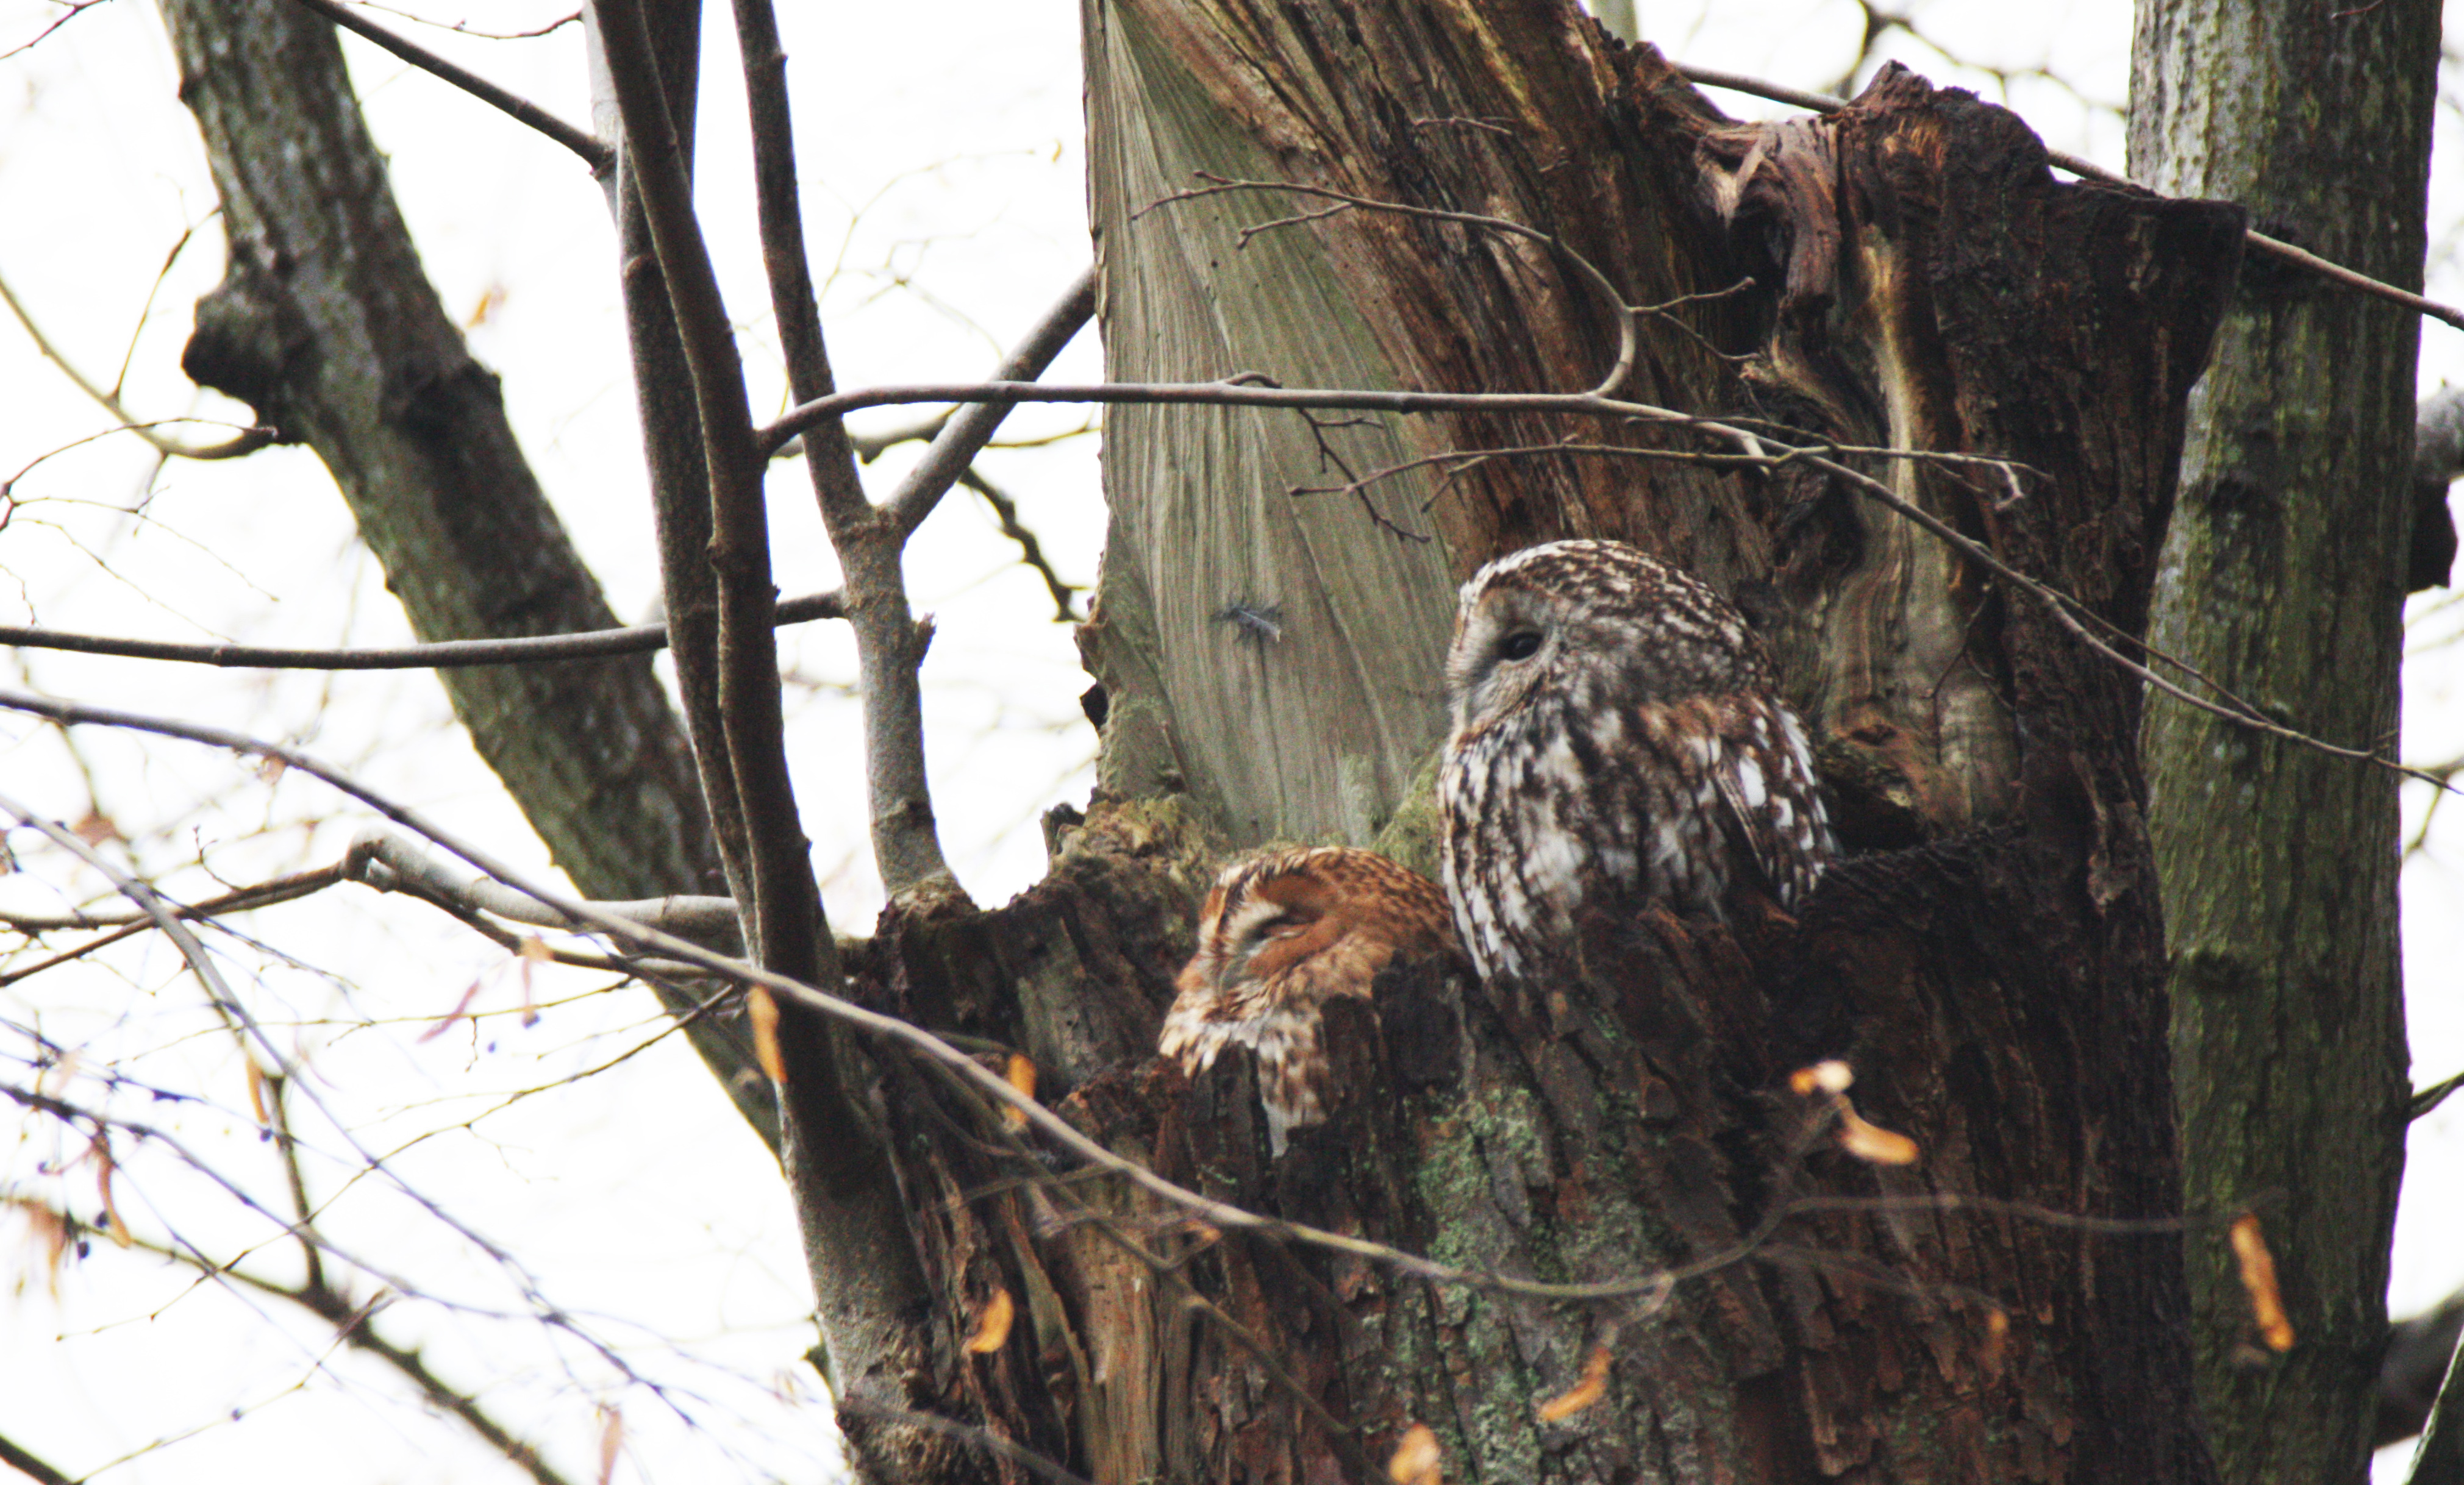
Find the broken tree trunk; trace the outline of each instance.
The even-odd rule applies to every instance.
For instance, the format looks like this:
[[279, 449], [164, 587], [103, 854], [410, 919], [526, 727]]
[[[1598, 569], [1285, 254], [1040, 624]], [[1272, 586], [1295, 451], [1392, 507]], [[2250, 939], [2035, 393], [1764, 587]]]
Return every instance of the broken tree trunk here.
[[[937, 1391], [913, 1407], [963, 1425], [867, 1454], [868, 1421], [847, 1418], [878, 1478], [1025, 1478], [987, 1436], [1103, 1481], [1370, 1479], [1420, 1426], [1451, 1479], [1702, 1481], [2210, 1480], [2192, 1399], [2157, 900], [2135, 753], [2140, 686], [2019, 591], [1832, 474], [1551, 448], [1563, 441], [1679, 456], [1735, 448], [1696, 432], [1533, 412], [1445, 414], [1331, 428], [1259, 410], [1121, 409], [1107, 426], [1111, 543], [1089, 655], [1108, 692], [1104, 790], [1084, 824], [1060, 829], [1052, 877], [1004, 910], [893, 913], [852, 969], [870, 1003], [1035, 1063], [1044, 1098], [1111, 1149], [1246, 1208], [1522, 1281], [1595, 1286], [1579, 1297], [1451, 1283], [1279, 1234], [1221, 1231], [1067, 1164], [929, 1075], [886, 1058], [882, 1100], [936, 1300]], [[1621, 48], [1568, 4], [1086, 1], [1093, 196], [1113, 377], [1504, 391], [1587, 389], [1615, 358], [1614, 313], [1549, 249], [1483, 229], [1355, 210], [1240, 235], [1324, 205], [1241, 191], [1165, 205], [1201, 171], [1513, 219], [1555, 235], [1639, 306], [1735, 290], [1643, 317], [1643, 354], [1622, 395], [1828, 446], [1991, 456], [2004, 467], [1846, 454], [1868, 476], [2129, 636], [2142, 631], [2193, 382], [2238, 260], [2237, 210], [2052, 180], [2039, 143], [2013, 116], [1892, 70], [1840, 115], [1767, 126], [1727, 120], [1646, 48]], [[1674, 558], [1731, 594], [1765, 629], [1817, 735], [1846, 849], [1801, 922], [1728, 928], [1656, 913], [1585, 928], [1582, 974], [1546, 994], [1498, 994], [1446, 961], [1390, 968], [1370, 1015], [1339, 1003], [1329, 1017], [1350, 1097], [1274, 1158], [1240, 1055], [1192, 1083], [1149, 1055], [1203, 886], [1227, 848], [1277, 837], [1368, 840], [1425, 861], [1425, 767], [1443, 722], [1437, 676], [1453, 580], [1503, 550], [1572, 535], [1621, 537]], [[1851, 1160], [1790, 1071], [1832, 1055], [1855, 1065], [1857, 1106], [1921, 1150], [1902, 1168]], [[1461, 470], [1295, 498], [1287, 491], [1442, 451], [1541, 448]], [[1281, 604], [1283, 636], [1251, 643], [1211, 615], [1230, 600]]]

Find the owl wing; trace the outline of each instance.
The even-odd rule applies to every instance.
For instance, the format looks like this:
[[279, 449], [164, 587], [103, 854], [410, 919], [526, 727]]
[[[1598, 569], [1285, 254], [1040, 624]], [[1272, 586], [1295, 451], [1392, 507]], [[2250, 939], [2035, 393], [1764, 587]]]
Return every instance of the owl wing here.
[[1828, 851], [1828, 830], [1815, 781], [1810, 746], [1795, 716], [1765, 696], [1748, 693], [1732, 697], [1710, 770], [1727, 817], [1723, 822], [1736, 865], [1749, 868], [1761, 886], [1785, 908], [1793, 909], [1813, 888]]

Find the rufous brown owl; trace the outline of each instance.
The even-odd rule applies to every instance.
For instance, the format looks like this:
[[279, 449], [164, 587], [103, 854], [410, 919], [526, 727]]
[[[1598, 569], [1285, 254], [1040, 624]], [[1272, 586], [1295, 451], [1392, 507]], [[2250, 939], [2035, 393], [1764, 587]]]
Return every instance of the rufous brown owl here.
[[1810, 892], [1834, 850], [1804, 725], [1779, 697], [1764, 648], [1731, 603], [1693, 577], [1621, 542], [1572, 539], [1523, 549], [1485, 565], [1463, 585], [1446, 671], [1453, 724], [1440, 774], [1442, 877], [1460, 936], [1484, 979], [1525, 974], [1563, 959], [1586, 908], [1639, 909], [1654, 905], [1725, 918], [1742, 891], [1757, 891], [1791, 909]]
[[1452, 949], [1446, 900], [1438, 884], [1378, 854], [1344, 846], [1282, 850], [1235, 863], [1222, 871], [1202, 907], [1196, 952], [1177, 978], [1178, 994], [1165, 1019], [1158, 1049], [1193, 1076], [1208, 1068], [1226, 1045], [1245, 1045], [1256, 1052], [1260, 1093], [1278, 1149], [1284, 1127], [1322, 1121], [1332, 1089], [1321, 1035], [1321, 1004], [1337, 994], [1368, 998], [1375, 975], [1398, 953], [1410, 955]]

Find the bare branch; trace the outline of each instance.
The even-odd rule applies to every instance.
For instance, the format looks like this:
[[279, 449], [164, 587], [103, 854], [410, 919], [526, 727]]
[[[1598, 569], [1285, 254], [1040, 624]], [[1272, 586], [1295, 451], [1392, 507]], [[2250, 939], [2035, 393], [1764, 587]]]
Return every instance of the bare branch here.
[[[73, 1478], [4, 1436], [0, 1436], [0, 1461], [42, 1485], [78, 1485]], [[100, 0], [88, 0], [89, 4], [100, 3]]]
[[[429, 1367], [418, 1351], [388, 1342], [372, 1327], [377, 1301], [357, 1301], [323, 1279], [316, 1262], [317, 1245], [312, 1242], [308, 1281], [296, 1286], [266, 1278], [232, 1265], [220, 1265], [192, 1251], [132, 1236], [130, 1248], [182, 1264], [218, 1279], [299, 1306], [333, 1325], [341, 1342], [381, 1360], [413, 1385], [430, 1405], [454, 1417], [541, 1485], [569, 1485], [568, 1479], [546, 1463], [536, 1447], [517, 1438], [484, 1409], [475, 1398], [450, 1386]], [[0, 1461], [25, 1468], [0, 1439]], [[72, 1485], [67, 1476], [26, 1471], [38, 1478]], [[74, 1223], [72, 1214], [54, 1211], [55, 1218]]]
[[593, 177], [604, 177], [615, 164], [615, 152], [608, 144], [533, 103], [372, 23], [337, 0], [296, 0], [305, 8], [495, 108], [570, 150], [589, 165]]
[[[167, 904], [169, 910], [185, 918], [203, 918], [287, 902], [315, 893], [343, 879], [340, 867], [324, 867], [295, 873], [193, 905]], [[56, 914], [19, 913], [0, 910], [0, 925], [26, 934], [132, 926], [152, 926], [155, 920], [151, 912], [137, 908], [88, 912], [78, 911]], [[0, 985], [20, 976], [0, 976]]]
[[689, 176], [642, 11], [636, 0], [605, 0], [599, 9], [602, 47], [624, 123], [626, 146], [694, 385], [712, 511], [711, 562], [719, 585], [718, 707], [747, 837], [752, 880], [741, 905], [758, 959], [835, 982], [835, 948], [825, 929], [786, 762], [774, 625], [776, 601], [762, 485], [763, 457], [755, 452], [746, 388], [724, 301], [693, 207]]
[[[230, 667], [322, 670], [437, 668], [584, 660], [660, 650], [669, 644], [670, 627], [665, 622], [561, 635], [455, 641], [394, 647], [348, 649], [286, 648], [170, 643], [81, 634], [36, 627], [0, 626], [0, 644]], [[835, 590], [780, 601], [774, 605], [775, 622], [780, 625], [846, 618], [839, 592]]]
[[113, 415], [124, 430], [133, 431], [164, 456], [204, 461], [239, 457], [272, 444], [275, 434], [271, 428], [250, 427], [216, 445], [190, 445], [161, 436], [153, 430], [160, 425], [143, 421], [127, 410], [115, 388], [105, 388], [87, 378], [43, 332], [5, 279], [0, 277], [0, 302], [4, 300], [36, 346], [79, 389]]
[[[365, 826], [354, 835], [341, 864], [332, 869], [341, 877], [384, 890], [412, 890], [442, 897], [516, 924], [573, 929], [583, 925], [567, 915], [542, 906], [536, 899], [483, 878], [471, 878], [435, 859], [422, 846], [383, 827]], [[728, 944], [741, 939], [737, 905], [725, 897], [680, 895], [630, 902], [595, 902], [601, 911], [701, 943]]]
[[[913, 533], [990, 439], [1010, 408], [989, 404], [969, 404], [942, 423], [926, 453], [883, 505], [902, 534]], [[994, 373], [993, 381], [1034, 382], [1092, 317], [1097, 282], [1096, 270], [1090, 267], [1074, 282]]]
[[1077, 622], [1082, 618], [1073, 605], [1078, 587], [1062, 580], [1044, 553], [1039, 535], [1020, 521], [1015, 501], [970, 467], [959, 475], [959, 481], [979, 495], [995, 512], [1001, 534], [1019, 546], [1022, 563], [1035, 572], [1044, 582], [1055, 606], [1056, 622]]
[[[2123, 644], [2141, 644], [2059, 591], [2009, 566], [1979, 543], [1897, 495], [1888, 487], [1824, 455], [1833, 446], [1816, 439], [1807, 446], [1780, 445], [1735, 423], [1588, 394], [1391, 392], [1261, 386], [1256, 373], [1243, 373], [1220, 382], [1197, 383], [1107, 383], [1074, 386], [1005, 382], [869, 388], [834, 395], [792, 409], [761, 434], [764, 441], [790, 436], [810, 419], [836, 416], [858, 407], [931, 402], [1074, 403], [1328, 408], [1419, 413], [1441, 411], [1535, 411], [1581, 414], [1698, 429], [1734, 444], [1731, 462], [1774, 468], [1785, 461], [1804, 464], [1834, 474], [1869, 498], [1892, 509], [2050, 608], [2057, 622], [2095, 650], [2169, 696], [2238, 725], [2337, 756], [2369, 763], [2446, 787], [2444, 782], [2402, 764], [2379, 751], [2333, 744], [2277, 722], [2257, 707], [2226, 692], [2223, 704], [2201, 697], [2147, 668], [2087, 628], [2090, 622], [2110, 630]], [[1971, 461], [2021, 468], [1981, 456], [1882, 449], [1876, 456]], [[1662, 457], [1702, 458], [1686, 451], [1661, 451]]]
[[[1133, 215], [1133, 220], [1160, 206], [1229, 192], [1281, 191], [1333, 202], [1341, 208], [1355, 208], [1473, 227], [1522, 237], [1546, 247], [1612, 307], [1619, 348], [1612, 367], [1590, 395], [1607, 399], [1621, 389], [1631, 374], [1640, 350], [1633, 318], [1646, 308], [1631, 305], [1602, 270], [1551, 235], [1509, 219], [1380, 201], [1323, 187], [1296, 184], [1229, 179], [1199, 171], [1199, 178], [1210, 183], [1207, 186], [1173, 194]], [[1248, 233], [1332, 214], [1323, 211], [1245, 229]]]

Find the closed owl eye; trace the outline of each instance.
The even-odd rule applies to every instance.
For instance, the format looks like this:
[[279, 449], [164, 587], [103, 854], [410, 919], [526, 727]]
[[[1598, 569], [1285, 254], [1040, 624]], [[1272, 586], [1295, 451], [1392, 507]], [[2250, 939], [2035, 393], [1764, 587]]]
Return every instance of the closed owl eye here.
[[1243, 937], [1243, 943], [1253, 950], [1270, 941], [1289, 938], [1304, 931], [1316, 923], [1322, 915], [1318, 910], [1304, 906], [1286, 908], [1257, 923]]
[[1515, 662], [1530, 658], [1542, 645], [1543, 636], [1539, 630], [1524, 629], [1509, 633], [1500, 642], [1497, 652], [1501, 661]]

